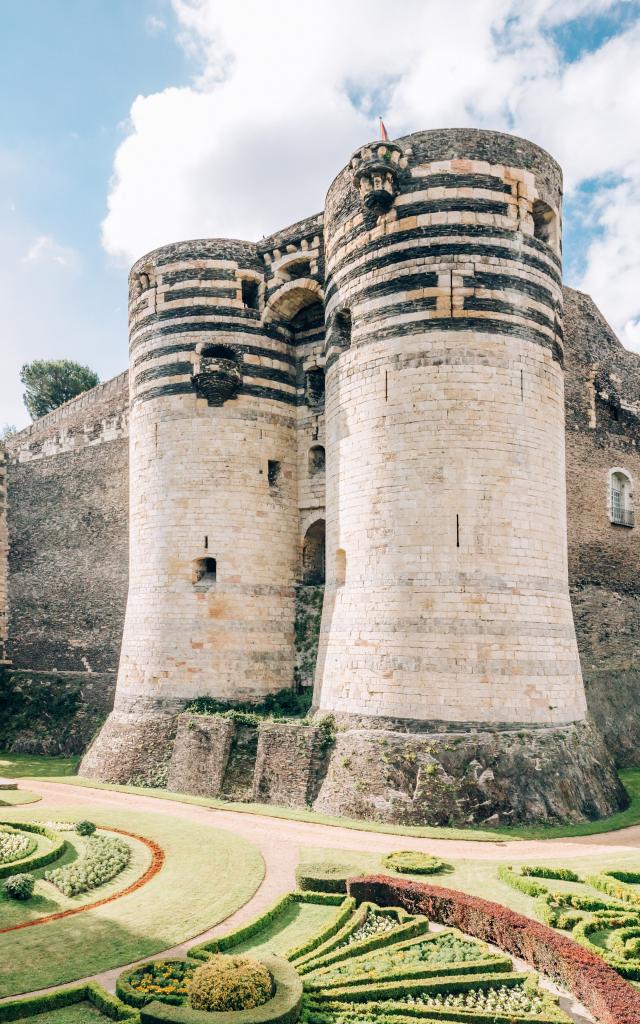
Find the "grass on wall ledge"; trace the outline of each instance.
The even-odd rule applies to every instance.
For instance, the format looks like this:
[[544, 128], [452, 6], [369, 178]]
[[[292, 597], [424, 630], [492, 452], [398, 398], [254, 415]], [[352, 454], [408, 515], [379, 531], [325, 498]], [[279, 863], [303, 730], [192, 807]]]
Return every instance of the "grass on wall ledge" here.
[[359, 831], [406, 836], [491, 842], [520, 839], [548, 839], [567, 838], [600, 834], [627, 828], [640, 823], [640, 768], [623, 769], [618, 773], [630, 797], [630, 804], [627, 809], [602, 820], [563, 825], [525, 825], [485, 829], [474, 826], [467, 827], [405, 826], [355, 820], [324, 815], [309, 809], [298, 809], [252, 803], [237, 803], [211, 798], [174, 793], [164, 790], [103, 783], [73, 775], [79, 759], [0, 753], [0, 773], [13, 778], [44, 778], [49, 782], [142, 795], [164, 800], [186, 803], [218, 809], [345, 828]]

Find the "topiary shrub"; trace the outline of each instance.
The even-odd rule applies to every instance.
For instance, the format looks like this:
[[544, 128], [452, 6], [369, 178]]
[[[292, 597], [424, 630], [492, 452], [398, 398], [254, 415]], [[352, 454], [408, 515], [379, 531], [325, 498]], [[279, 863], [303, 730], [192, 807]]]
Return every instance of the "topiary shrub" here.
[[441, 860], [433, 856], [417, 851], [398, 851], [385, 856], [382, 861], [383, 865], [400, 873], [421, 874], [433, 874], [445, 870], [448, 866]]
[[249, 957], [214, 954], [210, 959], [197, 968], [187, 985], [189, 1004], [194, 1009], [208, 1011], [230, 1011], [252, 1009], [265, 1003], [272, 998], [274, 988], [272, 976], [265, 965]]
[[75, 830], [80, 836], [90, 836], [94, 834], [96, 830], [96, 825], [92, 822], [87, 820], [83, 820], [76, 823]]
[[303, 863], [296, 869], [296, 881], [298, 888], [304, 891], [335, 893], [346, 893], [347, 879], [354, 877], [362, 877], [363, 873], [362, 867], [330, 861], [322, 861], [310, 863]]
[[27, 900], [31, 898], [33, 894], [35, 882], [34, 876], [29, 873], [19, 873], [8, 877], [4, 883], [4, 889], [7, 896], [12, 899], [19, 900]]

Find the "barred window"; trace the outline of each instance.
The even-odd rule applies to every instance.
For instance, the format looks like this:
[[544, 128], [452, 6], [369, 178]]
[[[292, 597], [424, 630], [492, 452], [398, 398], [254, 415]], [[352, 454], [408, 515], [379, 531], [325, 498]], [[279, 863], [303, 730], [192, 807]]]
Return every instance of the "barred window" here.
[[632, 485], [630, 475], [623, 469], [611, 469], [610, 474], [610, 520], [612, 524], [632, 528], [634, 524], [634, 515]]

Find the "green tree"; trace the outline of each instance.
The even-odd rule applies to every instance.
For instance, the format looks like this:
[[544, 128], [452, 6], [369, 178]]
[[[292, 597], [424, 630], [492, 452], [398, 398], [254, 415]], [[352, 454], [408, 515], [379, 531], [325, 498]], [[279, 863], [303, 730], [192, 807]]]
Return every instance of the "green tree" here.
[[29, 413], [34, 420], [44, 415], [83, 392], [96, 386], [99, 382], [99, 378], [92, 370], [73, 361], [61, 359], [62, 360], [36, 360], [23, 366], [20, 372], [20, 380], [25, 385], [24, 402]]

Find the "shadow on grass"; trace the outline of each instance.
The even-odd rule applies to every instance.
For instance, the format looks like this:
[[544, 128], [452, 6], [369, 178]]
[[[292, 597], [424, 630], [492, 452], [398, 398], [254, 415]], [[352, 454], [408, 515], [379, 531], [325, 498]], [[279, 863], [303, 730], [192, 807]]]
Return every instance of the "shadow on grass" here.
[[76, 775], [80, 757], [76, 756], [56, 757], [51, 756], [20, 754], [9, 752], [0, 752], [0, 777], [8, 778], [62, 776], [71, 776]]

